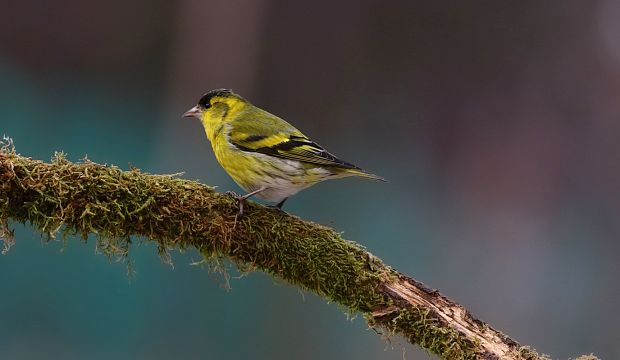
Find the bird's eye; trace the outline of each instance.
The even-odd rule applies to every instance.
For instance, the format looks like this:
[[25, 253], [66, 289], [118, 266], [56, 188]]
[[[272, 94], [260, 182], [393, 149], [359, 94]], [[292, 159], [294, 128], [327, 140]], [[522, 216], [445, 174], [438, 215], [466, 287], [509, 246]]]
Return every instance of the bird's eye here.
[[207, 103], [203, 104], [203, 107], [205, 110], [210, 108], [211, 106], [211, 104], [210, 103]]

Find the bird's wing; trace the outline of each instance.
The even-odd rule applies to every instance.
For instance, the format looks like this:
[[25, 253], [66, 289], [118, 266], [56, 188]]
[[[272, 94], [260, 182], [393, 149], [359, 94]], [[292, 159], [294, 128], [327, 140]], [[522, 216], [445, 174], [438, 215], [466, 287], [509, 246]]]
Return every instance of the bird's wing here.
[[249, 120], [235, 121], [230, 128], [228, 136], [230, 143], [242, 151], [260, 153], [284, 159], [295, 160], [306, 163], [348, 169], [360, 169], [354, 165], [339, 159], [314, 142], [309, 139], [294, 127], [285, 121], [269, 113], [261, 111], [261, 115]]

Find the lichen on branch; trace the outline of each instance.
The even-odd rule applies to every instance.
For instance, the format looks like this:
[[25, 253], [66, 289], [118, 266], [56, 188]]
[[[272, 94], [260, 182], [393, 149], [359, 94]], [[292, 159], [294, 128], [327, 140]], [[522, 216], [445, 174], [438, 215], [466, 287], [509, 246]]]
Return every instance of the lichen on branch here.
[[445, 359], [499, 358], [504, 359], [543, 359], [536, 352], [526, 349], [488, 325], [474, 318], [462, 307], [420, 283], [395, 271], [358, 244], [342, 239], [340, 234], [331, 229], [249, 201], [242, 217], [237, 216], [238, 206], [233, 198], [218, 193], [208, 186], [169, 175], [146, 174], [137, 169], [124, 171], [114, 166], [96, 164], [87, 160], [77, 163], [69, 162], [62, 153], [56, 154], [50, 164], [18, 155], [10, 142], [5, 140], [0, 153], [0, 237], [4, 238], [6, 251], [15, 242], [8, 222], [28, 223], [48, 238], [78, 236], [85, 240], [91, 233], [96, 236], [98, 250], [110, 257], [125, 257], [130, 249], [132, 237], [137, 236], [156, 243], [161, 254], [166, 255], [170, 249], [196, 248], [207, 260], [223, 257], [244, 268], [258, 269], [345, 307], [352, 313], [362, 313], [371, 326], [388, 334], [401, 334], [409, 341]]

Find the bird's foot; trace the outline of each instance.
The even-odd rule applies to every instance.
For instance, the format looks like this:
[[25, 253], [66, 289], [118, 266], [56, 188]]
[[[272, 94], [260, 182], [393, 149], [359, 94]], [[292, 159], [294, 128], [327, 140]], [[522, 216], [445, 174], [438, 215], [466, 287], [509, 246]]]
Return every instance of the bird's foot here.
[[276, 205], [267, 205], [265, 206], [271, 209], [277, 210], [279, 212], [283, 214], [286, 214], [286, 211], [285, 211], [280, 207]]
[[244, 211], [244, 206], [246, 198], [246, 196], [244, 196], [240, 195], [233, 191], [226, 191], [225, 194], [234, 198], [239, 206], [239, 211], [236, 217], [238, 216], [242, 216]]
[[224, 194], [228, 196], [232, 197], [236, 199], [240, 197], [243, 197], [237, 193], [233, 191], [226, 191]]

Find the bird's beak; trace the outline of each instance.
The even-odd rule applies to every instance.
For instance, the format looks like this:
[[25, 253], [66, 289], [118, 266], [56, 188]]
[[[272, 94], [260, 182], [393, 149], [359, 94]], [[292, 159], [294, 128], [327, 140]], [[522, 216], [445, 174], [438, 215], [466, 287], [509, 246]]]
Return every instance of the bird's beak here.
[[192, 117], [199, 118], [201, 113], [199, 106], [195, 106], [183, 114], [183, 117]]

